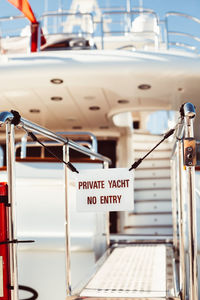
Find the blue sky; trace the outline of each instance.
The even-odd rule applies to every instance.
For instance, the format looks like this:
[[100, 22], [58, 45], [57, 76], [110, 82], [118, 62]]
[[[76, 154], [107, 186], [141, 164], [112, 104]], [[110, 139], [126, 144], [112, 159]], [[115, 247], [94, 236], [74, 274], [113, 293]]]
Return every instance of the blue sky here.
[[[197, 17], [200, 17], [200, 0], [143, 0], [144, 7], [148, 7], [157, 10], [161, 13], [162, 17], [166, 11], [173, 10], [191, 14]], [[6, 16], [12, 14], [14, 15], [17, 14], [17, 10], [6, 0], [0, 0], [0, 16]], [[65, 9], [69, 8], [70, 4], [71, 4], [71, 0], [49, 0], [48, 3], [50, 9], [53, 10], [57, 9], [61, 4]], [[45, 0], [29, 0], [33, 10], [38, 17], [44, 9], [45, 4]], [[99, 6], [124, 6], [127, 0], [98, 0]], [[139, 1], [131, 1], [132, 5], [138, 6]]]

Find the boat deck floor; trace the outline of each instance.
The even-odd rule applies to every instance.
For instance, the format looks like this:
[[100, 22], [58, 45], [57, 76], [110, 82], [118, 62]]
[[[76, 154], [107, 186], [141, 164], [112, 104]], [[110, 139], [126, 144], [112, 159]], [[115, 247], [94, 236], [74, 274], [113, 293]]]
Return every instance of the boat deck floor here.
[[86, 286], [80, 294], [80, 298], [110, 298], [153, 299], [164, 299], [168, 298], [175, 299], [174, 281], [173, 262], [173, 251], [171, 247], [167, 245], [151, 245], [153, 244], [145, 245], [129, 245], [115, 248], [105, 262]]

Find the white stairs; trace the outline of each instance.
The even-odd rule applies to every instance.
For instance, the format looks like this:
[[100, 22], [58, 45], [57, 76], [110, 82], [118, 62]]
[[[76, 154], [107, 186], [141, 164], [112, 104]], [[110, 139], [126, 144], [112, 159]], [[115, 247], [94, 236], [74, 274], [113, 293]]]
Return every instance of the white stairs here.
[[[138, 167], [135, 171], [134, 198], [135, 204], [135, 208], [133, 212], [126, 212], [122, 219], [123, 225], [121, 228], [123, 233], [137, 236], [150, 238], [164, 237], [172, 237], [172, 216], [171, 193], [170, 165], [171, 143], [167, 139], [153, 151]], [[161, 140], [162, 136], [146, 134], [134, 134], [133, 139], [133, 144], [135, 161], [141, 158]]]

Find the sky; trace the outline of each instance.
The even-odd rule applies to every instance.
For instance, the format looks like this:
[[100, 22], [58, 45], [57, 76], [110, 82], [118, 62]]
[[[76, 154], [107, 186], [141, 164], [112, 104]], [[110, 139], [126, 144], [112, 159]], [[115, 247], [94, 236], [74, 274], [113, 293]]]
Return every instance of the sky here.
[[[200, 18], [200, 0], [143, 0], [143, 4], [145, 8], [150, 8], [160, 11], [162, 18], [165, 11], [178, 11], [190, 14]], [[54, 10], [61, 6], [65, 9], [69, 8], [72, 0], [28, 0], [32, 8], [38, 18], [44, 10], [45, 6], [48, 1], [49, 10]], [[0, 16], [7, 16], [11, 14], [15, 15], [18, 11], [6, 0], [0, 0]], [[99, 7], [112, 6], [122, 6], [126, 5], [127, 0], [98, 0]], [[131, 0], [131, 6], [139, 6], [142, 0], [134, 1]]]
[[[177, 11], [195, 16], [195, 17], [200, 18], [200, 0], [97, 0], [100, 7], [125, 7], [128, 1], [130, 1], [131, 8], [132, 6], [138, 7], [142, 3], [145, 8], [149, 8], [153, 9], [159, 13], [161, 19], [163, 19], [166, 12], [169, 11]], [[72, 0], [28, 0], [37, 19], [38, 19], [47, 7], [49, 11], [56, 10], [62, 8], [67, 10], [70, 8]], [[196, 24], [185, 19], [183, 23], [183, 18], [181, 18], [179, 23], [175, 22], [173, 16], [170, 20], [170, 29], [175, 27], [180, 23], [180, 29], [184, 28], [188, 28], [192, 29], [194, 35], [200, 32], [200, 24]], [[15, 7], [6, 0], [0, 0], [0, 17], [8, 16], [13, 15], [19, 15], [20, 13]], [[180, 31], [178, 27], [176, 29]], [[81, 0], [79, 1], [85, 1]]]

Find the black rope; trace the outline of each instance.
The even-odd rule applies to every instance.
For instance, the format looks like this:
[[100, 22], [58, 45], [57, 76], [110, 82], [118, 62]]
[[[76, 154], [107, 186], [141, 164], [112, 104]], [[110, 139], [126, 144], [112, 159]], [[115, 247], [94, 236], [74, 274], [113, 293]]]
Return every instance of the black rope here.
[[4, 241], [0, 242], [0, 245], [11, 244], [26, 243], [32, 243], [36, 241], [32, 240], [19, 240], [16, 239], [12, 240]]
[[141, 158], [135, 162], [134, 163], [129, 170], [130, 172], [132, 169], [136, 169], [146, 157], [156, 149], [160, 144], [174, 133], [175, 129], [170, 129], [164, 136], [162, 140], [157, 144], [142, 158]]
[[34, 300], [38, 298], [38, 292], [34, 289], [30, 287], [22, 285], [20, 285], [17, 287], [21, 290], [29, 292], [32, 294], [32, 297], [23, 299], [19, 299], [22, 300]]
[[58, 160], [66, 165], [67, 165], [68, 168], [73, 172], [79, 173], [77, 169], [75, 168], [71, 162], [66, 162], [62, 159], [60, 158], [53, 152], [49, 149], [35, 136], [36, 135], [32, 133], [34, 132], [31, 132], [27, 131], [28, 135], [32, 138], [33, 141], [37, 142], [46, 149], [46, 151], [50, 153], [53, 157], [57, 158]]

